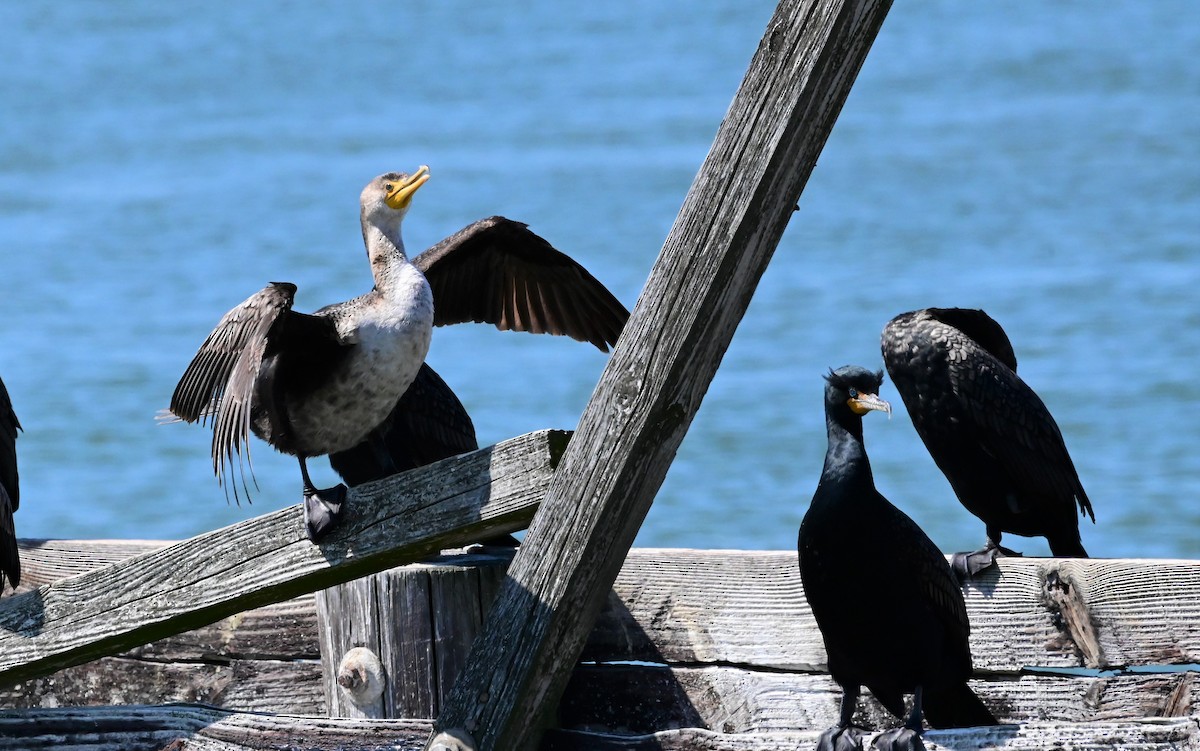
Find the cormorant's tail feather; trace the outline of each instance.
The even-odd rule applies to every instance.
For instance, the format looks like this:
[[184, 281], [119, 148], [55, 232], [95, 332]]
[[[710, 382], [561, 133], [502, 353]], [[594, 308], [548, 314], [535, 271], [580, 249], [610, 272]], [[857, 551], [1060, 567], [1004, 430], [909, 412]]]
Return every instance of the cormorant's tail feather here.
[[965, 682], [950, 686], [937, 688], [927, 687], [923, 693], [923, 710], [926, 721], [934, 728], [974, 727], [995, 725], [999, 723], [988, 709]]

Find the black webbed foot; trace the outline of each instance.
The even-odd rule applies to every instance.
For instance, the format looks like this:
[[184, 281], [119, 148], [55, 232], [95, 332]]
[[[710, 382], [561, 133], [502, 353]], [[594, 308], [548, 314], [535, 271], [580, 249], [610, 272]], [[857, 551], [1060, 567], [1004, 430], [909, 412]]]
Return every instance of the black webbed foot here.
[[311, 541], [317, 542], [336, 527], [341, 518], [347, 494], [346, 486], [340, 484], [331, 488], [321, 489], [309, 488], [304, 491], [304, 509], [306, 530]]
[[1001, 556], [1016, 557], [1021, 557], [1021, 553], [998, 545], [990, 544], [981, 549], [970, 552], [961, 552], [952, 554], [950, 565], [953, 572], [960, 584], [975, 577], [980, 573], [995, 565], [996, 558]]
[[908, 727], [899, 727], [880, 733], [875, 739], [872, 746], [880, 751], [926, 751], [920, 733]]
[[862, 739], [866, 733], [865, 729], [852, 725], [836, 725], [823, 732], [819, 737], [816, 747], [816, 751], [863, 751]]

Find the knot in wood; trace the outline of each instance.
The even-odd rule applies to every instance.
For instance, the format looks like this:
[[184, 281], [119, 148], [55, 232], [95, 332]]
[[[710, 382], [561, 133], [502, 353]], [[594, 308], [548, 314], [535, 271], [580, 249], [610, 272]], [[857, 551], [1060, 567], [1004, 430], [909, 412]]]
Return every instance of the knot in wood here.
[[441, 732], [435, 736], [426, 747], [426, 751], [474, 751], [477, 747], [473, 737], [463, 729], [456, 728]]
[[369, 649], [362, 647], [355, 647], [348, 651], [343, 657], [339, 665], [336, 680], [354, 705], [369, 704], [382, 695], [385, 680], [383, 667], [378, 657]]

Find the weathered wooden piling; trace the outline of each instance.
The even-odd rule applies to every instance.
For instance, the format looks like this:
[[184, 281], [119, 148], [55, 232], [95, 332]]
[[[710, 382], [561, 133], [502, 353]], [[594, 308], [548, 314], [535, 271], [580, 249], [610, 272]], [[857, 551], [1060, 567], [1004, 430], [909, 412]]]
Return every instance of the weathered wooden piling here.
[[[316, 599], [321, 652], [324, 656], [326, 696], [330, 714], [335, 717], [435, 718], [464, 663], [511, 560], [512, 550], [438, 557], [414, 565], [388, 570], [319, 592]], [[339, 683], [335, 667], [349, 651], [365, 647], [381, 659], [387, 677], [385, 691], [378, 701], [366, 707]]]

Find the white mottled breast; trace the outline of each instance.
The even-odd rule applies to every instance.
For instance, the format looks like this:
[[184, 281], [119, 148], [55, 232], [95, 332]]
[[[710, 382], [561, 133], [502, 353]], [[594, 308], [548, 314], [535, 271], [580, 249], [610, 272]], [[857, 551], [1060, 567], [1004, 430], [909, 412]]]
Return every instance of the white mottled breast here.
[[299, 450], [308, 455], [325, 454], [345, 450], [363, 441], [369, 432], [386, 418], [414, 379], [428, 352], [433, 324], [433, 303], [431, 290], [423, 275], [406, 263], [385, 293], [377, 291], [350, 302], [335, 318], [345, 341], [352, 342], [354, 349], [325, 385], [295, 403], [287, 404]]

